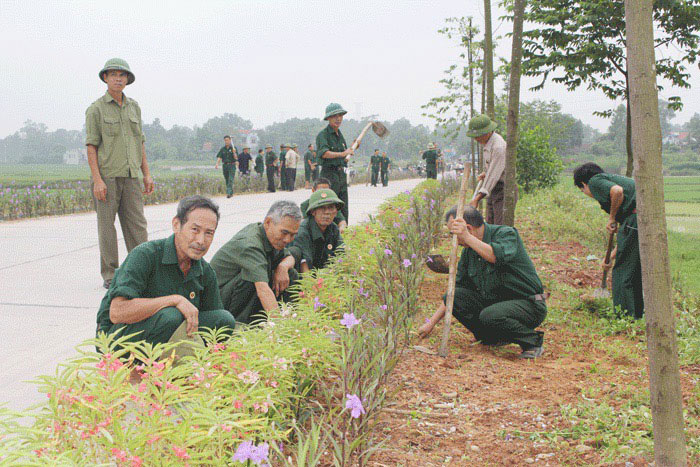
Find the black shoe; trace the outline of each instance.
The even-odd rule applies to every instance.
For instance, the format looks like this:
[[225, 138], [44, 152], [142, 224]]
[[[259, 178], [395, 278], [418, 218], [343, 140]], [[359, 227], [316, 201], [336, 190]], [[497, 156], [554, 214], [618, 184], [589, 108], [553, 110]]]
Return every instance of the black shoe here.
[[104, 280], [103, 285], [103, 286], [105, 289], [109, 289], [112, 281], [110, 278], [109, 280]]
[[536, 347], [532, 347], [526, 350], [523, 350], [519, 357], [519, 358], [524, 359], [534, 359], [540, 357], [543, 353], [543, 346], [538, 346]]
[[232, 197], [232, 195], [227, 195], [226, 197], [227, 199]]

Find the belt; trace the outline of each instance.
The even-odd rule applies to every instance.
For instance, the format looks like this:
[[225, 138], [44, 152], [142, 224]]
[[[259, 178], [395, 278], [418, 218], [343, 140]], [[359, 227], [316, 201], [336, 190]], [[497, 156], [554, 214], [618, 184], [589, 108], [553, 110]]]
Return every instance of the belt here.
[[546, 302], [546, 299], [549, 298], [550, 294], [549, 292], [545, 292], [541, 294], [536, 294], [532, 296], [528, 297], [532, 300], [535, 301], [539, 301]]
[[323, 165], [322, 170], [328, 170], [339, 171], [343, 170], [343, 167], [341, 166], [324, 166]]

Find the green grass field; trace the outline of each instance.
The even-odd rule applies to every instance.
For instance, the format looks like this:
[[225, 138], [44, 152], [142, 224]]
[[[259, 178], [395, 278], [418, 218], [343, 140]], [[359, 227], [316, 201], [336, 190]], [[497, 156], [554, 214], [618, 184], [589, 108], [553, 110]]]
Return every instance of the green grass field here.
[[664, 182], [664, 189], [665, 199], [667, 202], [700, 203], [700, 177], [696, 176], [679, 176], [677, 177], [665, 177]]

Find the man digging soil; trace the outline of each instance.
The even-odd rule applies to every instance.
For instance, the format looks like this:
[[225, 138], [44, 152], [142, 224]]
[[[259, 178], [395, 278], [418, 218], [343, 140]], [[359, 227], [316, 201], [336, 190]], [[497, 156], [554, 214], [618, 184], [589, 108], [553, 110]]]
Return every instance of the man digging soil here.
[[[456, 208], [452, 208], [446, 216], [450, 232], [457, 235], [459, 244], [465, 247], [460, 258], [457, 271], [453, 316], [473, 333], [476, 339], [485, 345], [498, 346], [513, 343], [520, 345], [522, 351], [520, 358], [533, 359], [543, 355], [543, 332], [534, 330], [543, 322], [547, 311], [542, 283], [517, 231], [513, 227], [486, 224], [478, 210], [468, 205], [465, 209], [463, 219], [456, 219]], [[443, 296], [443, 302], [435, 313], [419, 330], [420, 337], [426, 337], [443, 317], [446, 310]]]

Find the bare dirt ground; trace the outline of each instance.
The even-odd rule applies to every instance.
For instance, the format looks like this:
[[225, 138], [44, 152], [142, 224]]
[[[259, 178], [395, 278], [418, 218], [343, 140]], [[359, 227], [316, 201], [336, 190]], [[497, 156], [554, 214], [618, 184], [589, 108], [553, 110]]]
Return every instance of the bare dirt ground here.
[[[477, 344], [469, 331], [453, 319], [449, 356], [445, 359], [413, 347], [418, 345], [429, 351], [437, 352], [442, 326], [437, 326], [429, 338], [421, 341], [416, 337], [392, 375], [390, 386], [395, 393], [389, 406], [381, 415], [376, 431], [386, 444], [372, 457], [369, 466], [449, 466], [584, 465], [645, 466], [653, 459], [628, 450], [614, 462], [607, 461], [600, 449], [601, 438], [594, 436], [565, 436], [572, 426], [571, 421], [562, 415], [562, 408], [601, 400], [613, 407], [618, 407], [638, 396], [647, 385], [645, 352], [635, 339], [628, 336], [604, 336], [591, 334], [574, 326], [553, 324], [546, 320], [540, 328], [545, 331], [545, 354], [534, 362], [517, 359], [520, 347], [511, 345], [495, 349]], [[600, 284], [599, 262], [580, 261], [586, 256], [583, 247], [577, 243], [531, 242], [528, 247], [544, 282], [551, 280], [589, 291]], [[447, 276], [428, 272], [420, 293], [425, 309], [419, 318], [421, 322], [437, 306], [446, 287]], [[692, 391], [687, 374], [700, 372], [700, 368], [685, 367], [683, 381], [685, 397]], [[548, 302], [549, 308], [567, 306], [567, 300], [554, 294]], [[629, 429], [649, 429], [648, 425]]]

